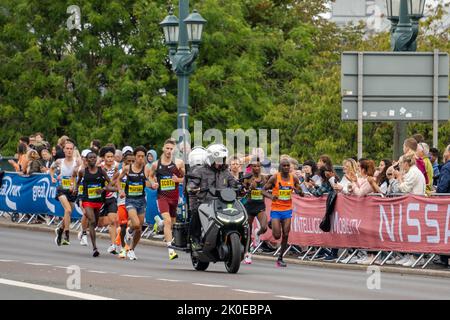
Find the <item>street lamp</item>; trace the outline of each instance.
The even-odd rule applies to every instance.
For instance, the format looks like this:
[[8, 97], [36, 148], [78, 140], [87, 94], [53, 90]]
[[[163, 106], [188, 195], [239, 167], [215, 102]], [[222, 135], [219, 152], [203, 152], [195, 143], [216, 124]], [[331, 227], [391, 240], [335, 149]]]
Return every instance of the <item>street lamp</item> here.
[[[391, 23], [391, 51], [416, 51], [417, 47], [416, 39], [418, 35], [419, 26], [418, 25], [419, 20], [423, 17], [424, 8], [426, 0], [386, 0], [387, 10], [387, 16]], [[402, 142], [406, 139], [407, 123], [402, 121], [396, 123], [394, 137], [394, 158], [398, 158], [402, 152]]]
[[[198, 55], [198, 47], [201, 42], [202, 32], [206, 21], [195, 9], [189, 16], [189, 0], [179, 0], [179, 11], [180, 19], [173, 15], [173, 10], [171, 9], [168, 16], [160, 23], [164, 33], [165, 43], [169, 48], [169, 58], [172, 65], [172, 69], [178, 77], [177, 113], [177, 129], [188, 128], [188, 118], [189, 80], [190, 75], [194, 72], [194, 62]], [[189, 42], [192, 46], [192, 51], [189, 45]]]

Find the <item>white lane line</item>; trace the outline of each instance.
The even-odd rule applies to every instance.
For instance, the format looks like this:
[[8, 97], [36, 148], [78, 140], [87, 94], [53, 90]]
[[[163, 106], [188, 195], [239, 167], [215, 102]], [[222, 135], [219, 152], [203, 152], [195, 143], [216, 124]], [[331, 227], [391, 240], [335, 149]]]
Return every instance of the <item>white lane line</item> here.
[[197, 283], [192, 283], [193, 285], [200, 286], [208, 287], [219, 288], [225, 288], [228, 286], [220, 285], [207, 284]]
[[111, 298], [79, 292], [56, 288], [45, 286], [16, 281], [0, 278], [0, 284], [30, 289], [56, 294], [77, 298], [88, 300], [116, 300]]
[[0, 260], [0, 262], [18, 262], [15, 260]]
[[247, 290], [237, 289], [233, 289], [233, 291], [246, 293], [257, 294], [271, 294], [271, 292], [266, 292], [254, 290]]
[[119, 276], [134, 278], [153, 278], [150, 276], [144, 276], [136, 275], [132, 275], [124, 274], [126, 275], [121, 275]]
[[182, 282], [182, 280], [167, 279], [161, 278], [157, 278], [159, 279], [155, 279], [157, 280], [171, 282]]
[[276, 297], [284, 299], [295, 300], [313, 300], [312, 298], [302, 297], [294, 297], [290, 296], [276, 295], [278, 296], [274, 296]]
[[26, 265], [41, 266], [51, 266], [51, 264], [39, 263], [25, 263]]
[[87, 270], [87, 272], [92, 273], [103, 274], [107, 274], [107, 272], [101, 271], [91, 270]]

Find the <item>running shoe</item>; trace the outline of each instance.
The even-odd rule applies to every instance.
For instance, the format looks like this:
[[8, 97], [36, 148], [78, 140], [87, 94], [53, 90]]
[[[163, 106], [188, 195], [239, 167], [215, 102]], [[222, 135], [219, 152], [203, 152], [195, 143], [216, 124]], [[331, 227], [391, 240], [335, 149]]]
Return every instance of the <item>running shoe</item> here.
[[244, 260], [244, 264], [252, 264], [252, 258], [250, 254], [246, 254]]
[[173, 250], [169, 250], [169, 258], [170, 260], [174, 260], [174, 259], [178, 258], [178, 257], [177, 253]]
[[130, 261], [131, 260], [137, 260], [137, 258], [134, 252], [134, 250], [129, 250], [127, 254], [127, 255]]
[[67, 239], [63, 239], [61, 242], [62, 245], [70, 245], [70, 241]]
[[282, 260], [277, 260], [276, 266], [279, 267], [287, 267], [287, 264]]
[[108, 253], [113, 254], [114, 254], [114, 255], [118, 253], [116, 249], [116, 247], [113, 243], [107, 250]]
[[98, 250], [96, 249], [98, 248], [94, 248], [93, 251], [93, 257], [98, 257], [100, 254]]
[[64, 231], [59, 228], [56, 228], [55, 231], [56, 236], [55, 239], [55, 243], [57, 246], [61, 246], [61, 243], [63, 232]]
[[80, 241], [80, 245], [83, 246], [88, 246], [88, 242], [87, 235], [85, 234], [83, 235], [82, 236]]
[[124, 248], [123, 247], [119, 254], [119, 258], [121, 259], [125, 259], [127, 256], [127, 250]]

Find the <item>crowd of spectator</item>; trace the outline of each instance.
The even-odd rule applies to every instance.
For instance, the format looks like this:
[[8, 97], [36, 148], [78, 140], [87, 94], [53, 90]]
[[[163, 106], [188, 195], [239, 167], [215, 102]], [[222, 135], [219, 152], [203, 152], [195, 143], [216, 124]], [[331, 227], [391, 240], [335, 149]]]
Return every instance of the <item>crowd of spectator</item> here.
[[[307, 159], [302, 163], [288, 155], [281, 155], [280, 160], [284, 158], [288, 159], [291, 165], [291, 173], [299, 178], [304, 195], [319, 196], [333, 192], [362, 197], [371, 194], [377, 194], [383, 196], [389, 196], [401, 194], [410, 194], [426, 196], [450, 193], [450, 145], [445, 148], [441, 162], [439, 150], [429, 147], [422, 135], [416, 134], [404, 141], [403, 148], [403, 155], [398, 159], [382, 159], [377, 164], [375, 160], [364, 158], [358, 159], [354, 157], [345, 159], [342, 163], [343, 174], [337, 174], [331, 158], [326, 155], [321, 155], [317, 160]], [[47, 173], [55, 159], [64, 158], [63, 148], [66, 142], [71, 140], [68, 136], [62, 136], [54, 147], [49, 144], [41, 132], [27, 137], [20, 138], [17, 149], [16, 160], [9, 161], [16, 171], [27, 175], [35, 173]], [[262, 149], [255, 149], [248, 155], [237, 155], [229, 158], [229, 168], [233, 176], [237, 179], [250, 172], [252, 159], [260, 158], [263, 174], [272, 175], [277, 171], [277, 167], [264, 157]], [[411, 266], [416, 260], [417, 256], [406, 254], [398, 258], [387, 262]], [[365, 256], [343, 261], [367, 264], [374, 258], [370, 251]], [[337, 256], [337, 249], [330, 249], [317, 255], [327, 260], [335, 260]], [[100, 141], [95, 139], [91, 141], [89, 149], [97, 153], [101, 147]], [[157, 159], [157, 153], [152, 149], [147, 155], [149, 163]], [[122, 161], [122, 151], [117, 149], [115, 157], [117, 162]], [[448, 257], [442, 256], [442, 262], [448, 265]], [[76, 149], [73, 156], [82, 157]]]

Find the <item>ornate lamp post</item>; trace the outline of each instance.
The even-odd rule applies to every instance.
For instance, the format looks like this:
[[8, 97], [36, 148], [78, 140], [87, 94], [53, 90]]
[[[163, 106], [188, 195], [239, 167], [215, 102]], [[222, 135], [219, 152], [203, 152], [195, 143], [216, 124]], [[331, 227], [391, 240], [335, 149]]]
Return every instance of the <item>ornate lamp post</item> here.
[[177, 115], [177, 129], [188, 128], [188, 117], [183, 115], [188, 115], [189, 83], [189, 77], [194, 71], [194, 62], [198, 56], [203, 28], [206, 21], [195, 9], [189, 16], [189, 0], [179, 0], [179, 11], [180, 19], [173, 15], [173, 8], [160, 24], [163, 30], [166, 44], [169, 48], [169, 57], [172, 65], [172, 69], [178, 77]]

